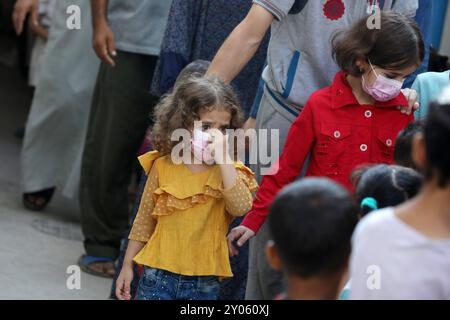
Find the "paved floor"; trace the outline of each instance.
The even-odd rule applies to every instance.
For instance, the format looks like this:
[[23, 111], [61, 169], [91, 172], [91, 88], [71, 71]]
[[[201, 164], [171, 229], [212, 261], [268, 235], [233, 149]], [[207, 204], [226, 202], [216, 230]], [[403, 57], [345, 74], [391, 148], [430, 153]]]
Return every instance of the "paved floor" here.
[[76, 203], [70, 202], [57, 194], [48, 209], [41, 213], [35, 213], [25, 210], [21, 203], [20, 170], [19, 162], [20, 158], [21, 141], [13, 135], [15, 129], [25, 123], [32, 94], [17, 69], [13, 67], [14, 63], [14, 54], [10, 49], [6, 50], [4, 41], [0, 38], [0, 282], [1, 286], [0, 299], [106, 299], [109, 295], [111, 281], [81, 273], [79, 280], [80, 289], [68, 289], [77, 283], [77, 270], [71, 270], [70, 266], [75, 265], [79, 256], [83, 253], [82, 237], [79, 221], [79, 210]]

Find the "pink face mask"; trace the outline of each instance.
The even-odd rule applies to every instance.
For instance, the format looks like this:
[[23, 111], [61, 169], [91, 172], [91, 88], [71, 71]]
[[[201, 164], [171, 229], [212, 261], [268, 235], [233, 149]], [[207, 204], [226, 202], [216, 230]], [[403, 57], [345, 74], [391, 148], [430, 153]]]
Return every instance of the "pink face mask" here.
[[214, 160], [211, 155], [210, 151], [206, 148], [210, 142], [211, 135], [205, 132], [195, 129], [191, 143], [194, 156], [199, 160], [207, 164], [207, 165], [211, 165], [214, 164]]
[[362, 87], [365, 92], [373, 97], [376, 101], [385, 102], [393, 99], [399, 95], [403, 86], [403, 82], [398, 80], [390, 79], [382, 75], [378, 75], [375, 71], [372, 64], [368, 61], [371, 67], [376, 76], [376, 81], [372, 85], [368, 85], [363, 76]]

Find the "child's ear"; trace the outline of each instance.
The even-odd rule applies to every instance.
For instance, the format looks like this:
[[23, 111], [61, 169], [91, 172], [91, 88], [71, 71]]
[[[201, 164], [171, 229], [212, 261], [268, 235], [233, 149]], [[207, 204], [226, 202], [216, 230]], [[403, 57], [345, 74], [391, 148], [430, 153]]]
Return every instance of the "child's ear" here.
[[412, 148], [412, 159], [416, 166], [422, 171], [423, 171], [426, 166], [426, 148], [423, 134], [422, 133], [418, 133], [413, 137]]
[[368, 63], [366, 62], [366, 58], [364, 57], [360, 57], [355, 60], [355, 64], [358, 69], [362, 74], [366, 72], [367, 67], [369, 67]]
[[282, 264], [277, 251], [275, 244], [272, 240], [269, 240], [266, 245], [266, 256], [269, 263], [274, 270], [278, 271], [282, 271]]

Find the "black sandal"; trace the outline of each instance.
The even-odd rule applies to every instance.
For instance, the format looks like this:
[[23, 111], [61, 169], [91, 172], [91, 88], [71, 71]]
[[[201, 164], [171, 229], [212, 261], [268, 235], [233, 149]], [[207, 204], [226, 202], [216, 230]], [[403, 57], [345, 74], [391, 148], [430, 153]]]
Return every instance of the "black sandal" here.
[[[46, 208], [48, 204], [52, 198], [55, 190], [55, 188], [50, 188], [38, 192], [28, 193], [24, 193], [23, 196], [23, 202], [25, 207], [30, 210], [35, 211], [41, 211]], [[41, 201], [42, 199], [42, 203], [40, 203]]]

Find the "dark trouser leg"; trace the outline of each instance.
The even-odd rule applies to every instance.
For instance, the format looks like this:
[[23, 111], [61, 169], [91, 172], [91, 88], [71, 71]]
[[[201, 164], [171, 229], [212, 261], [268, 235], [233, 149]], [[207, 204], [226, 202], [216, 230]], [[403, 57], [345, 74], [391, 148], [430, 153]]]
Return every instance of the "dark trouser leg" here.
[[149, 93], [149, 89], [157, 57], [121, 52], [119, 51], [116, 58], [116, 67], [112, 68], [103, 64], [101, 65], [94, 94], [82, 164], [80, 195], [82, 218], [82, 227], [85, 239], [85, 248], [88, 255], [116, 258], [118, 254], [121, 239], [128, 225], [129, 212], [128, 207], [128, 186], [130, 181], [133, 164], [136, 160], [136, 154], [143, 140], [146, 130], [149, 125], [149, 116], [156, 101]]
[[[245, 296], [247, 280], [248, 271], [249, 253], [249, 246], [248, 241], [243, 247], [239, 248], [239, 255], [234, 257], [230, 257], [230, 262], [232, 270], [234, 277], [225, 279], [221, 282], [220, 289], [219, 300], [244, 300]], [[240, 225], [243, 219], [244, 218], [239, 218], [234, 220], [230, 226], [230, 230], [235, 227]]]

